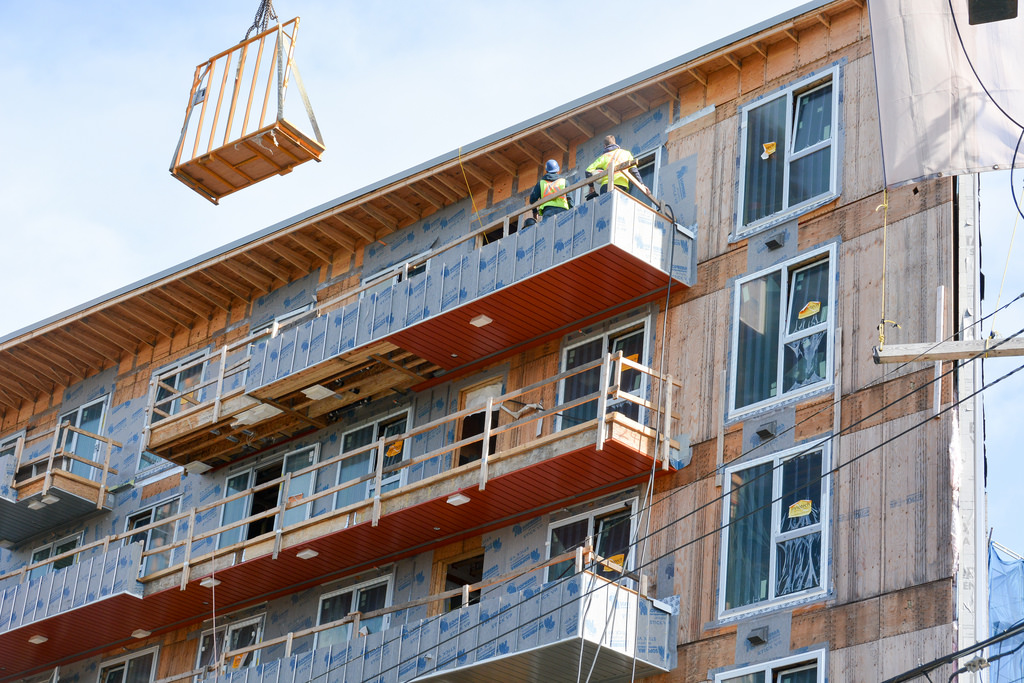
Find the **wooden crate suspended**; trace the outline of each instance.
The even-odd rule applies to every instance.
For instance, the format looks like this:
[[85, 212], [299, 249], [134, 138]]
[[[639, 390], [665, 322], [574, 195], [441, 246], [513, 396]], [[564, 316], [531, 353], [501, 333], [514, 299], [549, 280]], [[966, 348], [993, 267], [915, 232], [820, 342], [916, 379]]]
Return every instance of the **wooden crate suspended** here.
[[[284, 175], [298, 165], [311, 160], [319, 161], [325, 147], [293, 57], [299, 18], [296, 17], [239, 43], [196, 67], [181, 133], [170, 170], [172, 175], [215, 204], [223, 197], [274, 175]], [[293, 75], [312, 130], [312, 137], [285, 118], [287, 88]]]

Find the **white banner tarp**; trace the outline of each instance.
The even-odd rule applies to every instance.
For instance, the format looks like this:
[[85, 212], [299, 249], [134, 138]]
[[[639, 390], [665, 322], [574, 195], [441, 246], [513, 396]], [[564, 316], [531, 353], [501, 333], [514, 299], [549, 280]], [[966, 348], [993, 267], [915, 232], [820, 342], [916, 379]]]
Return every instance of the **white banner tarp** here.
[[[939, 175], [952, 175], [1010, 168], [1021, 129], [990, 101], [968, 63], [956, 32], [958, 27], [968, 54], [982, 81], [998, 104], [1015, 120], [1024, 124], [1024, 72], [1015, 51], [1024, 45], [1024, 14], [1011, 20], [971, 26], [968, 21], [967, 0], [953, 0], [956, 26], [950, 13], [948, 0], [869, 0], [869, 11], [877, 86], [886, 185], [891, 187]], [[1024, 149], [1015, 164], [1024, 167]]]

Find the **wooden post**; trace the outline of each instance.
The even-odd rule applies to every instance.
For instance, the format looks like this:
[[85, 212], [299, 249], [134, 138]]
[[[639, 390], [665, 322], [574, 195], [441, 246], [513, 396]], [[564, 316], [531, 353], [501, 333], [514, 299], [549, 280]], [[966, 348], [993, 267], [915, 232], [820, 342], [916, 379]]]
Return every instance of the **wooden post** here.
[[67, 427], [70, 423], [66, 421], [56, 427], [53, 448], [52, 448], [47, 461], [47, 467], [44, 478], [44, 484], [40, 494], [46, 496], [52, 482], [52, 472], [55, 455], [59, 449], [62, 454], [64, 452], [69, 431], [65, 429], [62, 433], [62, 427]]
[[112, 447], [112, 443], [111, 439], [106, 441], [107, 446], [103, 468], [101, 474], [100, 484], [97, 501], [97, 509], [102, 509], [106, 490], [106, 484], [110, 463], [110, 459]]
[[214, 405], [212, 421], [214, 425], [219, 421], [220, 415], [223, 386], [226, 371], [227, 345], [225, 344], [221, 350], [220, 368], [219, 369], [214, 400]]
[[287, 472], [281, 487], [279, 510], [275, 516], [274, 525], [275, 536], [272, 554], [272, 559], [276, 560], [279, 555], [282, 543], [282, 536], [283, 518], [285, 513], [288, 508], [288, 501], [292, 472]]
[[287, 658], [291, 656], [291, 652], [293, 644], [293, 632], [288, 632], [287, 637], [285, 649], [285, 653], [284, 657]]
[[182, 571], [180, 587], [181, 592], [185, 590], [189, 580], [190, 570], [190, 563], [191, 553], [195, 523], [196, 510], [193, 506], [190, 511], [187, 529], [184, 556], [182, 566]]
[[670, 454], [671, 448], [670, 444], [672, 431], [673, 391], [673, 379], [671, 373], [662, 379], [664, 397], [665, 399], [662, 435], [663, 440], [662, 445], [662, 470], [668, 471], [670, 463]]
[[839, 462], [840, 444], [841, 440], [840, 431], [841, 433], [842, 367], [841, 359], [842, 327], [837, 327], [835, 332], [834, 353], [834, 379], [835, 383], [833, 401], [833, 426], [832, 467], [837, 466]]
[[[936, 319], [936, 343], [941, 343], [944, 338], [944, 286], [940, 284], [937, 288]], [[936, 361], [934, 366], [933, 409], [935, 417], [938, 417], [941, 409], [942, 387], [941, 374], [942, 376], [942, 361]]]
[[489, 445], [491, 426], [491, 418], [493, 406], [493, 398], [489, 396], [487, 400], [484, 418], [484, 427], [482, 437], [481, 462], [479, 476], [479, 490], [484, 491], [488, 477]]
[[470, 595], [470, 584], [464, 584], [462, 588], [462, 606], [464, 607], [469, 605]]
[[156, 399], [156, 391], [157, 383], [156, 376], [152, 376], [150, 381], [147, 402], [145, 411], [141, 450], [147, 450], [149, 439], [151, 435], [151, 425], [154, 415]]
[[375, 491], [373, 503], [372, 518], [372, 527], [378, 526], [379, 520], [381, 513], [381, 495], [383, 468], [385, 453], [385, 438], [381, 437], [378, 443], [375, 482]]
[[599, 384], [599, 393], [597, 409], [597, 424], [596, 447], [596, 451], [602, 451], [605, 438], [605, 415], [607, 411], [609, 382], [611, 354], [606, 354], [601, 365]]

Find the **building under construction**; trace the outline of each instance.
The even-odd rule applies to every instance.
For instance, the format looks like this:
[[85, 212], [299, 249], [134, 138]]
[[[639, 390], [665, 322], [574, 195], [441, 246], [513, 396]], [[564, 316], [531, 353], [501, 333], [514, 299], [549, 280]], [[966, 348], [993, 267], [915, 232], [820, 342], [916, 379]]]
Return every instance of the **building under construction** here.
[[[979, 297], [977, 177], [937, 178], [885, 193], [868, 12], [862, 0], [836, 0], [807, 5], [253, 234], [247, 238], [0, 339], [0, 680], [142, 683], [217, 679], [255, 683], [351, 681], [682, 681], [812, 683], [884, 680], [987, 637], [981, 423], [976, 364], [953, 362], [874, 363], [881, 319], [887, 345], [975, 337]], [[529, 204], [549, 159], [558, 162], [566, 186]], [[631, 158], [586, 177], [611, 134]], [[533, 209], [563, 194], [575, 207], [533, 219]], [[953, 664], [931, 675], [947, 681]]]

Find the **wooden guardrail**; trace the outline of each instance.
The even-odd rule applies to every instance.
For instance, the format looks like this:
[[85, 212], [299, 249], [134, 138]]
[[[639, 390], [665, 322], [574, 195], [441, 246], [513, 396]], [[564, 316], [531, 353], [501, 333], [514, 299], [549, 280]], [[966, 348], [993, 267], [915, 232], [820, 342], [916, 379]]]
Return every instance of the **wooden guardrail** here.
[[[142, 560], [155, 555], [168, 555], [166, 568], [142, 575], [142, 580], [153, 580], [180, 570], [182, 591], [189, 581], [192, 566], [241, 550], [248, 545], [274, 538], [274, 557], [279, 552], [282, 532], [334, 517], [346, 517], [368, 503], [364, 493], [359, 496], [359, 501], [311, 518], [283, 525], [284, 513], [335, 495], [350, 488], [373, 482], [372, 524], [376, 526], [382, 514], [381, 497], [385, 479], [421, 463], [452, 454], [450, 472], [478, 468], [479, 489], [486, 489], [489, 463], [496, 458], [513, 457], [539, 440], [544, 420], [553, 420], [573, 408], [596, 402], [597, 450], [603, 449], [610, 400], [631, 403], [652, 412], [658, 426], [658, 431], [637, 423], [635, 427], [657, 441], [655, 459], [660, 461], [662, 469], [668, 469], [671, 448], [674, 444], [670, 437], [680, 417], [676, 399], [680, 384], [669, 375], [662, 375], [625, 357], [620, 351], [524, 387], [488, 399], [484, 407], [467, 408], [393, 436], [386, 437], [226, 497], [81, 547], [27, 567], [22, 572], [134, 537], [160, 527], [169, 527], [171, 543], [144, 551]], [[486, 415], [482, 432], [388, 466], [383, 465], [390, 447], [410, 442], [413, 437], [460, 423], [465, 417], [482, 412]], [[540, 398], [546, 389], [554, 393], [560, 383], [576, 375], [598, 370], [605, 388], [546, 409], [541, 408], [503, 424], [492, 424], [490, 415], [509, 403], [515, 406], [542, 405]], [[289, 490], [294, 480], [372, 452], [375, 462], [373, 471], [308, 495]], [[208, 530], [198, 530], [196, 520], [214, 510], [262, 491], [277, 488], [279, 505], [261, 512]], [[255, 538], [236, 542], [196, 555], [193, 547], [211, 539], [215, 544], [222, 534], [268, 519], [273, 521], [273, 530]], [[649, 389], [647, 398], [625, 391], [620, 387], [623, 369], [642, 373]], [[491, 438], [518, 432], [525, 442], [490, 452]], [[462, 448], [479, 444], [480, 460], [459, 466], [457, 455]], [[408, 490], [414, 482], [388, 492], [389, 496]], [[185, 523], [185, 532], [181, 538], [176, 538], [179, 523]], [[172, 561], [178, 548], [183, 559], [176, 563]], [[527, 426], [539, 426], [532, 437]], [[506, 413], [515, 413], [517, 409], [506, 409]]]

